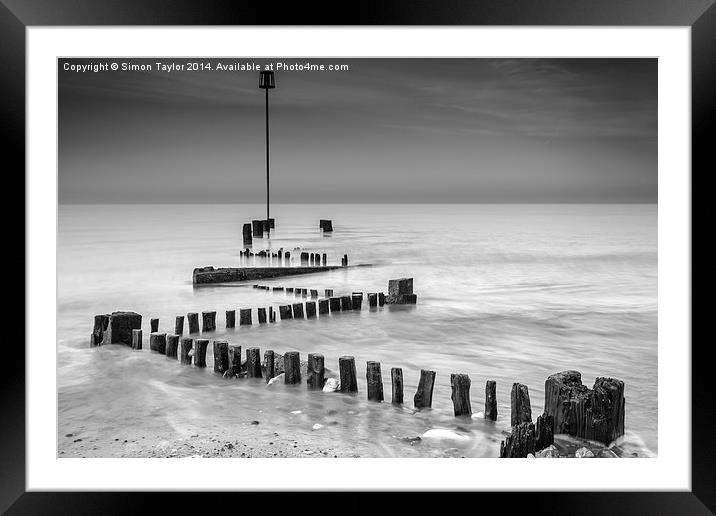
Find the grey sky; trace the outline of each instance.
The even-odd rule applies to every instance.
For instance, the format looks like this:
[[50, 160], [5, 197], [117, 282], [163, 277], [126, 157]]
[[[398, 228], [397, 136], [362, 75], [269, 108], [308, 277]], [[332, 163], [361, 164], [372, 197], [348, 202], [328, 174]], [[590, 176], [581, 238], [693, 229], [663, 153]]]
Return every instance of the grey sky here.
[[[119, 63], [193, 62], [232, 63], [302, 62], [348, 64], [350, 71], [276, 71], [277, 88], [271, 91], [271, 199], [275, 203], [332, 202], [657, 202], [657, 60], [645, 59], [190, 59], [113, 60]], [[116, 72], [80, 73], [64, 70], [64, 60], [59, 61], [59, 203], [225, 202], [265, 202], [264, 95], [257, 86], [258, 72], [201, 71], [193, 72]], [[75, 64], [112, 62], [112, 60], [67, 60]]]

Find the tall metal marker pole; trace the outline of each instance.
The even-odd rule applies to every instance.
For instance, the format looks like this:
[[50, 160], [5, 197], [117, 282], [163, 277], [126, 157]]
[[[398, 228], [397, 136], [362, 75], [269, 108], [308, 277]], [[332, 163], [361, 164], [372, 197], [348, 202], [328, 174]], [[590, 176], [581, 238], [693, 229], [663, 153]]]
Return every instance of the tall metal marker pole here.
[[266, 127], [266, 187], [267, 191], [266, 210], [266, 219], [265, 228], [267, 233], [267, 237], [270, 236], [270, 221], [269, 204], [270, 198], [269, 163], [269, 89], [275, 88], [275, 79], [273, 71], [260, 71], [259, 86], [261, 89], [265, 89], [265, 105]]

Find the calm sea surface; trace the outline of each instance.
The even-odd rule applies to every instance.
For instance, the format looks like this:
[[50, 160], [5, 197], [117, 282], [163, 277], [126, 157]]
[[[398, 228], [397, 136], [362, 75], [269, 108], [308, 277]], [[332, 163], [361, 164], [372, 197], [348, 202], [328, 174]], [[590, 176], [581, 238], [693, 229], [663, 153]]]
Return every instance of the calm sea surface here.
[[[657, 206], [651, 205], [278, 205], [271, 208], [277, 224], [269, 239], [254, 239], [254, 247], [327, 253], [329, 262], [337, 265], [345, 252], [351, 264], [368, 263], [374, 266], [263, 281], [266, 285], [331, 289], [337, 293], [386, 291], [389, 278], [413, 277], [419, 304], [410, 310], [368, 309], [366, 300], [362, 311], [306, 320], [224, 330], [224, 310], [285, 304], [295, 298], [242, 286], [193, 288], [191, 277], [194, 266], [238, 266], [242, 223], [264, 215], [261, 205], [186, 205], [59, 206], [57, 358], [59, 398], [59, 436], [82, 427], [111, 435], [127, 427], [160, 421], [168, 439], [194, 434], [200, 422], [230, 433], [233, 426], [255, 418], [279, 433], [315, 439], [314, 423], [322, 424], [327, 438], [348, 446], [359, 443], [377, 457], [426, 456], [496, 456], [509, 424], [510, 391], [513, 381], [529, 386], [534, 420], [542, 412], [545, 378], [555, 372], [576, 368], [590, 388], [598, 375], [625, 380], [626, 432], [619, 454], [647, 456], [657, 453]], [[279, 351], [322, 352], [328, 369], [336, 370], [339, 355], [356, 356], [360, 396], [354, 397], [247, 381], [229, 381], [213, 376], [210, 344], [206, 370], [183, 367], [148, 351], [149, 319], [160, 317], [160, 330], [172, 333], [175, 315], [216, 309], [218, 330], [206, 338], [225, 338], [234, 343]], [[144, 350], [138, 353], [117, 345], [89, 349], [94, 314], [130, 309], [143, 315]], [[474, 414], [483, 411], [485, 380], [497, 380], [498, 422], [453, 418], [449, 373], [469, 373]], [[432, 410], [415, 413], [411, 407], [421, 367], [437, 371]], [[365, 402], [365, 362], [381, 361], [387, 403]], [[390, 367], [403, 367], [406, 407], [402, 409], [390, 405]], [[431, 429], [451, 430], [453, 439], [426, 439], [412, 444], [400, 438], [418, 436]], [[324, 237], [318, 229], [319, 218], [333, 218], [334, 234]]]

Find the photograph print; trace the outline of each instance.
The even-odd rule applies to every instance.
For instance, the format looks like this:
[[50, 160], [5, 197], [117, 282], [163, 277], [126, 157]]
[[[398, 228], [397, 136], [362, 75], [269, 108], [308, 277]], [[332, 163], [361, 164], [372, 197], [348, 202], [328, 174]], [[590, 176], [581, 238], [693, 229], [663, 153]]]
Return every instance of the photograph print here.
[[57, 457], [410, 458], [641, 458], [658, 456], [657, 283], [657, 59], [537, 58], [107, 58], [58, 59]]

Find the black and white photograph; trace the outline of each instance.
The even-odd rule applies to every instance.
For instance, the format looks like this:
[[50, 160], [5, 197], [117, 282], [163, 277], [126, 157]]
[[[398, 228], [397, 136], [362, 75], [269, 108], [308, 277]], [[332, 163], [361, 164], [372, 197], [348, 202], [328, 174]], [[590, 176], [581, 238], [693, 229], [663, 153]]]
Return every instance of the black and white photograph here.
[[658, 59], [652, 58], [263, 58], [92, 57], [57, 59], [58, 147], [57, 194], [57, 458], [658, 458]]

